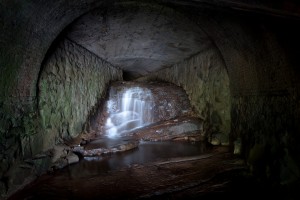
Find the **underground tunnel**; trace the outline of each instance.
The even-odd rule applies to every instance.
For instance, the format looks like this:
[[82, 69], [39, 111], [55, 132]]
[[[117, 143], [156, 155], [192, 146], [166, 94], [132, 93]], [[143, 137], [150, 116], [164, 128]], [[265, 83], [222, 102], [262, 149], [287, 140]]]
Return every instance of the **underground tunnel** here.
[[209, 198], [253, 199], [260, 195], [285, 199], [293, 199], [299, 187], [300, 168], [299, 125], [300, 114], [299, 99], [299, 41], [300, 4], [293, 0], [262, 1], [228, 0], [207, 1], [181, 0], [106, 1], [102, 0], [68, 1], [64, 0], [46, 1], [0, 1], [1, 44], [0, 49], [0, 153], [0, 199], [174, 199]]

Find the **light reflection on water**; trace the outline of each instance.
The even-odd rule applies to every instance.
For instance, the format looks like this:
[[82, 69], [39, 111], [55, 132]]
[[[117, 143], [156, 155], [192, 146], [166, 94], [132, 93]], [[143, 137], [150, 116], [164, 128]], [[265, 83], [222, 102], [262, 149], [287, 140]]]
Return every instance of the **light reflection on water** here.
[[198, 142], [193, 144], [186, 142], [171, 142], [168, 141], [164, 142], [141, 142], [138, 148], [125, 152], [108, 155], [101, 157], [87, 157], [83, 159], [78, 163], [70, 166], [66, 169], [71, 178], [79, 178], [95, 176], [99, 174], [107, 173], [108, 171], [115, 170], [128, 167], [137, 164], [141, 165], [156, 161], [167, 160], [173, 158], [180, 157], [197, 156], [203, 154], [206, 150], [206, 146], [202, 143]]
[[[106, 189], [109, 195], [113, 194], [120, 199], [124, 199], [124, 195], [130, 195], [136, 191], [138, 195], [139, 191], [139, 188], [130, 188], [129, 192], [122, 190], [122, 188], [114, 178], [110, 179], [109, 177], [114, 174], [109, 171], [121, 169], [125, 171], [130, 169], [126, 167], [137, 164], [143, 165], [150, 162], [161, 161], [179, 157], [198, 156], [206, 152], [206, 146], [202, 143], [172, 142], [142, 142], [138, 149], [102, 157], [87, 158], [82, 160], [77, 164], [73, 164], [61, 170], [56, 171], [53, 174], [42, 176], [32, 185], [28, 186], [18, 194], [10, 199], [18, 199], [36, 200], [45, 199], [59, 199], [63, 200], [78, 199], [105, 199]], [[101, 179], [106, 178], [108, 185], [102, 184]], [[130, 176], [124, 177], [124, 173], [121, 173], [123, 178], [126, 178], [130, 179]]]

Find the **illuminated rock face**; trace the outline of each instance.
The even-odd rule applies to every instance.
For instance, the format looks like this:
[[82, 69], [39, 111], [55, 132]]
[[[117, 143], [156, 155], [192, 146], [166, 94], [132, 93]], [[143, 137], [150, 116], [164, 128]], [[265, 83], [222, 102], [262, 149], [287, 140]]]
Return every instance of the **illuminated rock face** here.
[[121, 136], [137, 128], [139, 128], [161, 121], [170, 119], [190, 113], [191, 111], [189, 100], [184, 90], [181, 88], [172, 84], [160, 83], [146, 83], [124, 82], [117, 82], [111, 85], [109, 92], [109, 97], [105, 107], [105, 111], [104, 111], [106, 118], [104, 121], [104, 130], [102, 130], [104, 134], [111, 138]]

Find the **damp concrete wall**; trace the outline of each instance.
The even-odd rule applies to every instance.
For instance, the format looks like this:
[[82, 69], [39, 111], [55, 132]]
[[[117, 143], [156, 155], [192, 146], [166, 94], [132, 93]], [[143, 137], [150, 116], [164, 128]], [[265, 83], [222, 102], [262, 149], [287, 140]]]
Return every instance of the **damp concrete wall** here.
[[[122, 80], [122, 70], [116, 68], [74, 43], [68, 40], [63, 40], [58, 45], [53, 47], [54, 51], [52, 51], [50, 55], [43, 63], [37, 87], [37, 104], [34, 109], [15, 102], [16, 106], [15, 110], [20, 109], [23, 113], [17, 112], [11, 116], [7, 115], [11, 112], [4, 113], [6, 104], [2, 104], [1, 115], [1, 145], [2, 145], [0, 157], [2, 160], [0, 171], [1, 175], [0, 190], [3, 195], [0, 199], [33, 180], [36, 176], [46, 171], [52, 163], [50, 159], [52, 155], [49, 150], [62, 143], [76, 137], [85, 130], [89, 116], [93, 114], [96, 110], [102, 98], [106, 96], [106, 91], [111, 81]], [[35, 156], [40, 157], [29, 164], [25, 160]], [[24, 168], [19, 166], [27, 166]]]
[[214, 144], [228, 144], [229, 140], [231, 117], [230, 118], [231, 106], [229, 80], [225, 66], [220, 56], [211, 45], [209, 48], [202, 52], [167, 69], [161, 70], [145, 77], [138, 79], [140, 81], [152, 81], [157, 80], [171, 82], [183, 88], [186, 92], [190, 100], [190, 102], [193, 108], [194, 114], [204, 120], [204, 130], [210, 142]]
[[299, 55], [299, 42], [296, 35], [300, 33], [294, 29], [296, 22], [272, 17], [262, 19], [261, 17], [254, 18], [250, 16], [246, 16], [239, 18], [232, 16], [225, 18], [221, 15], [216, 15], [208, 19], [198, 18], [200, 24], [211, 37], [223, 57], [227, 69], [230, 82], [231, 103], [231, 126], [230, 141], [235, 145], [240, 147], [239, 153], [245, 160], [252, 174], [270, 187], [296, 187], [299, 183], [300, 173], [299, 146], [294, 142], [299, 141], [300, 120], [299, 113], [299, 59], [297, 55]]
[[44, 1], [36, 2], [27, 0], [21, 1], [16, 1], [2, 1], [0, 8], [0, 36], [0, 122], [0, 158], [1, 162], [0, 169], [0, 199], [7, 197], [11, 192], [17, 188], [12, 185], [21, 185], [33, 179], [27, 179], [32, 174], [30, 167], [18, 174], [15, 169], [21, 169], [19, 166], [21, 162], [41, 149], [40, 141], [33, 139], [32, 136], [38, 134], [40, 125], [37, 97], [37, 85], [42, 63], [49, 48], [54, 40], [61, 33], [64, 28], [76, 18], [96, 6], [102, 5], [103, 1], [96, 2], [93, 0], [68, 2], [64, 1]]
[[111, 81], [122, 80], [122, 71], [97, 57], [83, 48], [68, 40], [64, 40], [53, 54], [48, 58], [43, 67], [39, 82], [38, 108], [43, 132], [43, 149], [47, 148], [63, 139], [70, 139], [75, 137], [85, 130], [85, 124], [89, 116], [96, 110], [99, 103], [106, 94], [106, 91]]
[[244, 155], [252, 173], [262, 181], [267, 181], [272, 185], [277, 187], [280, 185], [296, 187], [300, 176], [300, 171], [299, 167], [300, 161], [299, 155], [300, 149], [298, 142], [300, 138], [299, 115], [300, 111], [298, 98], [295, 94], [282, 93], [275, 95], [269, 95], [247, 96], [235, 98], [232, 103], [232, 128], [233, 134], [239, 134], [242, 145], [242, 149], [241, 150]]

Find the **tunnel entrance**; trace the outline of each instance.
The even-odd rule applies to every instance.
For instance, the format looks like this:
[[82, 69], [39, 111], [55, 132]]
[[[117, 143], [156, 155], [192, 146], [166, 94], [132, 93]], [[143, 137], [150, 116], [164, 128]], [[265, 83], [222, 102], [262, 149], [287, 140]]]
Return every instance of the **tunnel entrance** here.
[[[172, 160], [176, 163], [186, 159], [199, 160], [207, 157], [212, 145], [227, 144], [230, 127], [230, 100], [229, 81], [224, 62], [214, 44], [200, 27], [181, 13], [164, 6], [153, 6], [149, 4], [127, 5], [104, 9], [99, 8], [80, 17], [66, 29], [60, 39], [44, 61], [38, 82], [38, 104], [41, 137], [37, 141], [36, 149], [55, 151], [50, 163], [52, 169], [62, 169], [58, 175], [51, 176], [51, 181], [33, 186], [42, 187], [52, 184], [54, 198], [66, 195], [57, 190], [67, 182], [80, 181], [74, 188], [66, 188], [73, 193], [80, 190], [81, 180], [89, 179], [105, 180], [102, 175], [114, 170]], [[83, 191], [98, 191], [97, 184]], [[95, 196], [105, 196], [105, 190], [101, 190], [101, 194]], [[34, 196], [43, 198], [43, 192]], [[133, 183], [139, 183], [145, 176]], [[128, 5], [136, 9], [127, 9]], [[182, 171], [175, 167], [173, 171]], [[136, 81], [126, 82], [123, 79]], [[160, 176], [158, 170], [156, 176]]]
[[[109, 84], [113, 82], [125, 79], [137, 80], [139, 85], [135, 92], [122, 90], [123, 85], [130, 86], [130, 82], [124, 82], [116, 87], [118, 91], [113, 94], [121, 99], [127, 99], [131, 95], [138, 97], [131, 102], [135, 102], [137, 110], [125, 110], [125, 102], [114, 100], [110, 101], [113, 106], [121, 106], [117, 111], [109, 110], [113, 116], [106, 118], [102, 117], [101, 128], [106, 130], [95, 130], [102, 132], [107, 131], [111, 137], [115, 136], [116, 129], [120, 132], [127, 130], [127, 134], [137, 135], [135, 131], [129, 131], [128, 127], [133, 125], [136, 130], [140, 126], [158, 123], [151, 114], [162, 121], [168, 121], [169, 125], [176, 122], [171, 120], [183, 120], [189, 114], [190, 125], [174, 126], [171, 130], [190, 130], [196, 118], [200, 119], [201, 123], [195, 126], [202, 130], [202, 135], [194, 138], [184, 137], [175, 140], [202, 140], [204, 135], [215, 145], [223, 144], [228, 145], [231, 120], [230, 115], [230, 101], [229, 80], [224, 61], [214, 44], [206, 34], [197, 24], [182, 13], [166, 6], [145, 4], [131, 4], [121, 5], [117, 4], [112, 7], [98, 8], [80, 17], [68, 26], [53, 48], [53, 52], [49, 53], [43, 64], [38, 83], [38, 104], [42, 137], [38, 148], [46, 150], [63, 141], [81, 137], [89, 118], [97, 108], [98, 104], [103, 101]], [[171, 95], [160, 86], [146, 94], [145, 87], [142, 82], [152, 82], [155, 81], [167, 82], [179, 86], [186, 94], [186, 103], [175, 105], [177, 95]], [[157, 101], [154, 96], [160, 96], [161, 102], [152, 110], [153, 105], [144, 105], [151, 99]], [[159, 140], [170, 139], [172, 134], [168, 133], [155, 138], [155, 133], [151, 136], [153, 140]], [[140, 116], [136, 113], [138, 109], [149, 114]], [[123, 118], [127, 113], [131, 118]], [[138, 139], [144, 138], [142, 132]]]

